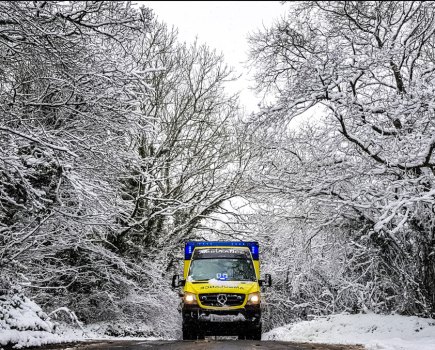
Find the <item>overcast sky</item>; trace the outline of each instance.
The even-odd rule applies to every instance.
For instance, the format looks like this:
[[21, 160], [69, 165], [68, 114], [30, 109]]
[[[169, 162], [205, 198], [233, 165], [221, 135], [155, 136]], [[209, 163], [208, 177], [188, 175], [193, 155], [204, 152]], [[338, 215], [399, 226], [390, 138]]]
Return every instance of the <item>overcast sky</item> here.
[[241, 91], [241, 99], [248, 112], [256, 109], [258, 101], [253, 92], [248, 89], [249, 85], [253, 86], [244, 63], [247, 59], [248, 44], [246, 39], [249, 34], [265, 26], [269, 26], [277, 19], [285, 13], [286, 6], [277, 1], [142, 1], [138, 3], [153, 9], [160, 20], [178, 28], [181, 41], [193, 42], [196, 36], [200, 43], [205, 43], [219, 51], [223, 52], [227, 63], [235, 68], [242, 77], [238, 83], [230, 85], [232, 89]]

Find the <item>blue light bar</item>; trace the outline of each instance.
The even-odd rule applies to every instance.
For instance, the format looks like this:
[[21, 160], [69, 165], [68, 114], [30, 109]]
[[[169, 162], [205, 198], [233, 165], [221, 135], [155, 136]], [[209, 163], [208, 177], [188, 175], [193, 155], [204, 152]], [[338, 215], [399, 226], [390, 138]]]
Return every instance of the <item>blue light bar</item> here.
[[190, 260], [192, 256], [194, 248], [197, 247], [211, 246], [216, 247], [225, 247], [232, 246], [245, 247], [249, 247], [253, 260], [259, 260], [259, 246], [258, 242], [253, 242], [231, 241], [190, 241], [185, 243], [185, 260]]

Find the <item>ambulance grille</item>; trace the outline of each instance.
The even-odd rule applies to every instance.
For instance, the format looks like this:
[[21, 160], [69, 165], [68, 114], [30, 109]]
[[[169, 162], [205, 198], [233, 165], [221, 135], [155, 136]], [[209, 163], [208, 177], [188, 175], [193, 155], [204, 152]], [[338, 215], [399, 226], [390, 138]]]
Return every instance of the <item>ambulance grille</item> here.
[[245, 299], [245, 294], [239, 294], [217, 293], [209, 293], [207, 294], [199, 294], [199, 298], [202, 305], [207, 306], [219, 307], [238, 306], [242, 305]]

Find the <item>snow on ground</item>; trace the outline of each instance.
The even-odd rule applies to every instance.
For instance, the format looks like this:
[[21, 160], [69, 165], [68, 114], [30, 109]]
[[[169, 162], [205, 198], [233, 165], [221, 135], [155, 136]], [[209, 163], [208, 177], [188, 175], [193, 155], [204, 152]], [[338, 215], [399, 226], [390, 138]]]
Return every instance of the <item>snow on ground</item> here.
[[[129, 340], [141, 339], [154, 340], [161, 338], [151, 337], [155, 332], [150, 326], [130, 323], [120, 324], [113, 324], [106, 322], [84, 326], [74, 327], [70, 324], [53, 322], [49, 316], [33, 301], [21, 294], [13, 294], [9, 295], [0, 295], [0, 350], [7, 348], [21, 349], [27, 347], [42, 346], [47, 344], [71, 342], [87, 340], [110, 339], [120, 339]], [[74, 314], [70, 312], [67, 308], [58, 308], [58, 312], [62, 310], [75, 318], [77, 325], [79, 323]]]
[[317, 318], [311, 321], [305, 321], [276, 328], [264, 334], [262, 340], [273, 340], [303, 342], [338, 344], [361, 344], [365, 346], [367, 350], [435, 350], [435, 320], [416, 317], [411, 317], [395, 315], [359, 314], [355, 315], [343, 314]]
[[[301, 322], [277, 328], [263, 335], [263, 340], [271, 340], [339, 344], [363, 344], [367, 350], [435, 350], [435, 320], [395, 315], [357, 314], [359, 315], [340, 314], [331, 316], [319, 317], [314, 320]], [[73, 329], [69, 326], [56, 326], [37, 304], [22, 295], [12, 295], [8, 296], [0, 296], [0, 348], [13, 345], [17, 349], [54, 343], [69, 342], [88, 339], [103, 339], [119, 337], [133, 339], [131, 336], [139, 336], [139, 339], [157, 339], [149, 336], [153, 333], [150, 327], [141, 328], [122, 326], [115, 326], [105, 323], [91, 325], [81, 329]]]
[[163, 337], [152, 336], [156, 331], [149, 326], [145, 325], [134, 324], [126, 322], [122, 324], [119, 323], [113, 324], [109, 322], [100, 322], [83, 326], [81, 329], [77, 327], [73, 328], [69, 325], [65, 324], [60, 324], [58, 332], [60, 334], [64, 337], [71, 339], [71, 338], [81, 340], [104, 340], [111, 339], [134, 340], [163, 340]]
[[0, 350], [4, 347], [13, 345], [17, 349], [32, 346], [39, 346], [47, 344], [65, 342], [73, 339], [57, 334], [55, 324], [51, 322], [49, 318], [36, 303], [22, 295], [16, 294], [14, 295], [6, 295], [0, 296]]

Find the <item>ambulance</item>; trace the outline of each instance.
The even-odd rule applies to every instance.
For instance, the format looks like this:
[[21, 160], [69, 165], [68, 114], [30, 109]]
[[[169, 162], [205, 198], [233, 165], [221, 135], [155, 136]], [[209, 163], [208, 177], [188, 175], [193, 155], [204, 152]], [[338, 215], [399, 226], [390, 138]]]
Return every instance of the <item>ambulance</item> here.
[[190, 241], [185, 244], [184, 259], [184, 272], [182, 278], [178, 275], [174, 275], [172, 281], [172, 288], [180, 288], [183, 340], [203, 339], [207, 335], [228, 336], [236, 336], [240, 339], [247, 339], [260, 340], [262, 331], [261, 312], [261, 287], [272, 286], [271, 276], [266, 274], [264, 279], [260, 279], [259, 246], [258, 242], [251, 242], [233, 241], [225, 242], [221, 241], [209, 242]]

